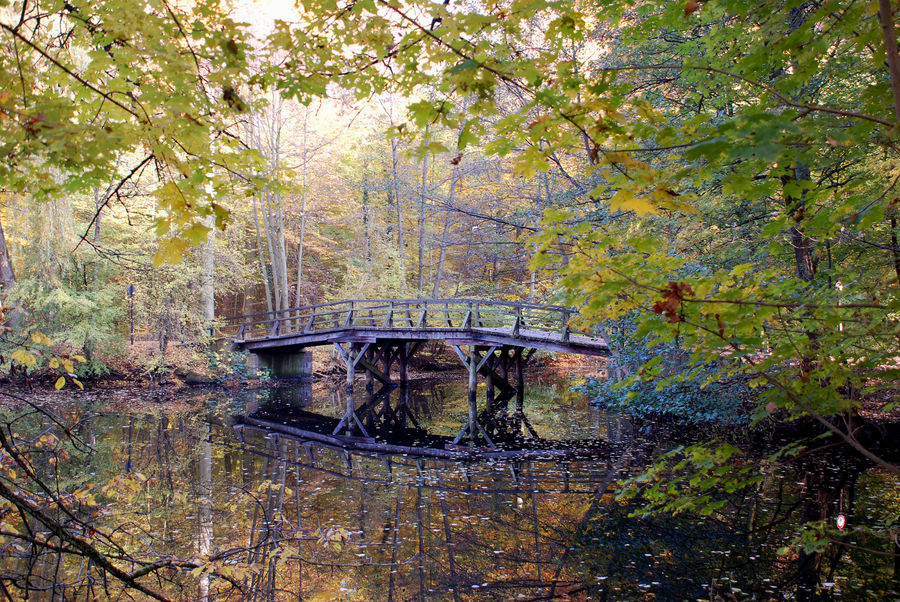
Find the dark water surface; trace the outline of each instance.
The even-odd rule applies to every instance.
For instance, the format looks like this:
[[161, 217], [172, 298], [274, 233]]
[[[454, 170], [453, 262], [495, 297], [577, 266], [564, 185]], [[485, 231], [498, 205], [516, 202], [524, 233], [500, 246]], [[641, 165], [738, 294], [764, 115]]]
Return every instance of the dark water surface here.
[[[208, 591], [210, 599], [305, 600], [541, 600], [545, 599], [676, 600], [713, 599], [895, 599], [900, 568], [895, 559], [891, 526], [900, 520], [900, 488], [894, 478], [830, 447], [769, 467], [761, 484], [733, 496], [711, 516], [632, 518], [633, 506], [595, 492], [607, 484], [614, 465], [624, 477], [673, 445], [666, 435], [635, 433], [626, 420], [591, 409], [582, 394], [570, 392], [571, 381], [551, 378], [530, 385], [525, 406], [531, 425], [543, 439], [607, 441], [610, 451], [595, 458], [515, 459], [458, 462], [409, 456], [351, 452], [249, 426], [235, 427], [235, 419], [264, 412], [269, 417], [303, 411], [337, 418], [346, 406], [342, 394], [321, 383], [308, 392], [296, 386], [280, 390], [188, 393], [175, 404], [134, 397], [113, 403], [101, 398], [68, 404], [62, 414], [75, 433], [94, 448], [94, 454], [62, 465], [57, 476], [63, 490], [95, 487], [98, 508], [92, 519], [108, 531], [122, 524], [132, 533], [132, 554], [215, 560], [208, 566], [220, 576], [183, 572], [161, 587], [174, 598], [195, 599]], [[455, 436], [466, 416], [465, 387], [421, 380], [409, 391], [409, 412], [420, 427], [439, 437]], [[820, 555], [786, 547], [811, 520], [831, 523], [838, 512], [848, 516], [848, 525]], [[223, 577], [230, 577], [245, 589], [241, 594]], [[7, 569], [16, 566], [9, 551]]]

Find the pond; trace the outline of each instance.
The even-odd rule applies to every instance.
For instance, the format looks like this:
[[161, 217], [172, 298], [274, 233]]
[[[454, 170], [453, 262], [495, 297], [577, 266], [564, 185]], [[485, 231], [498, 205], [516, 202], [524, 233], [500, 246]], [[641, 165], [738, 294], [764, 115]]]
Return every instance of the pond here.
[[[660, 429], [633, 428], [626, 419], [597, 411], [563, 378], [547, 377], [530, 385], [524, 406], [532, 427], [542, 439], [605, 442], [605, 452], [554, 457], [518, 456], [463, 461], [345, 449], [248, 424], [247, 417], [264, 416], [267, 421], [305, 412], [336, 420], [345, 406], [341, 387], [318, 383], [310, 390], [299, 387], [231, 393], [217, 389], [160, 397], [134, 392], [69, 396], [54, 411], [76, 442], [68, 442], [61, 426], [27, 407], [3, 410], [11, 438], [36, 445], [30, 457], [35, 474], [68, 499], [71, 516], [50, 503], [44, 508], [79, 537], [115, 559], [126, 572], [148, 571], [141, 583], [170, 599], [322, 600], [769, 599], [889, 599], [897, 596], [899, 571], [892, 528], [900, 512], [900, 488], [894, 477], [869, 467], [832, 444], [767, 467], [764, 480], [732, 496], [711, 515], [632, 517], [635, 506], [603, 492], [612, 481], [640, 471], [652, 458], [675, 445]], [[91, 557], [73, 553], [40, 521], [16, 525], [13, 505], [2, 503], [0, 579], [12, 599], [102, 599], [118, 596], [120, 587]], [[464, 384], [415, 380], [406, 402], [417, 427], [439, 438], [454, 437], [467, 415]], [[806, 524], [844, 514], [849, 523], [820, 554], [789, 545]], [[22, 486], [22, 476], [6, 473], [2, 482]], [[36, 504], [41, 491], [25, 491]], [[57, 438], [41, 447], [40, 436]]]

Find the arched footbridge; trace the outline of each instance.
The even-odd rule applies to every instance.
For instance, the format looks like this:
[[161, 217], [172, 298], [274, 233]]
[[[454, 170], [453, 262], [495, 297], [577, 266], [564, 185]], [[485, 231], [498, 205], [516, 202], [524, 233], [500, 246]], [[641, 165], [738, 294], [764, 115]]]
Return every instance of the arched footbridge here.
[[[349, 300], [227, 318], [222, 333], [232, 337], [236, 348], [256, 354], [262, 363], [281, 375], [301, 376], [309, 372], [309, 357], [306, 348], [334, 344], [347, 367], [347, 411], [335, 430], [368, 434], [353, 399], [353, 385], [358, 367], [365, 371], [368, 392], [372, 391], [376, 379], [387, 388], [407, 385], [409, 360], [425, 342], [442, 340], [453, 349], [469, 371], [469, 420], [454, 442], [482, 440], [493, 446], [492, 438], [478, 414], [476, 392], [478, 374], [486, 380], [487, 409], [507, 406], [511, 399], [516, 398], [516, 413], [521, 414], [524, 395], [523, 367], [535, 349], [595, 356], [609, 356], [609, 348], [602, 338], [573, 331], [571, 327], [578, 314], [574, 310], [560, 306], [468, 299], [391, 299], [385, 300]], [[399, 372], [397, 383], [392, 374], [395, 369]]]

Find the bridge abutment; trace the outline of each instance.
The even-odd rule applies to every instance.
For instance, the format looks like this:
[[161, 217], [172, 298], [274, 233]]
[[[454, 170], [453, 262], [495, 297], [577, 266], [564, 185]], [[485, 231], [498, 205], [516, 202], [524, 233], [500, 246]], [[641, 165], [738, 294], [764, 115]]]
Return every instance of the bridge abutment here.
[[308, 379], [312, 377], [312, 352], [298, 350], [273, 353], [267, 353], [255, 352], [251, 355], [256, 358], [256, 369], [266, 369], [274, 379], [293, 378]]

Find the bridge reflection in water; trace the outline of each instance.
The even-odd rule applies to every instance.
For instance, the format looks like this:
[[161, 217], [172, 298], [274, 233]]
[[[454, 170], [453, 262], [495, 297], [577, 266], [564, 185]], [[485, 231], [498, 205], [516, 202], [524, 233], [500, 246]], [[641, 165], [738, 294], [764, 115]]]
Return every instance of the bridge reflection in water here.
[[[254, 561], [266, 568], [256, 579], [260, 594], [285, 580], [275, 567], [286, 568], [276, 556], [296, 541], [296, 555], [291, 554], [300, 596], [328, 594], [329, 598], [403, 600], [498, 598], [573, 594], [584, 589], [569, 555], [566, 534], [574, 531], [586, 507], [595, 505], [614, 474], [622, 468], [627, 445], [588, 457], [554, 457], [560, 448], [547, 451], [548, 457], [509, 454], [510, 450], [483, 450], [483, 454], [467, 456], [463, 450], [433, 449], [445, 456], [428, 455], [422, 447], [395, 453], [365, 449], [366, 439], [342, 436], [329, 443], [328, 426], [339, 419], [323, 415], [322, 403], [299, 408], [295, 400], [263, 395], [234, 416], [237, 438], [219, 438], [228, 451], [241, 455], [248, 487], [263, 487], [253, 511], [249, 548], [255, 551]], [[420, 416], [422, 436], [446, 439], [423, 428], [444, 408], [418, 392], [406, 401], [410, 414]], [[409, 433], [401, 428], [391, 434], [386, 427], [370, 431], [396, 450]], [[320, 429], [322, 440], [290, 434], [292, 427], [306, 435]]]
[[[524, 413], [525, 366], [534, 352], [539, 349], [597, 356], [608, 356], [608, 346], [602, 338], [572, 332], [572, 324], [577, 322], [577, 313], [562, 307], [462, 299], [418, 300], [353, 300], [237, 317], [226, 321], [237, 348], [267, 357], [303, 353], [307, 348], [334, 344], [346, 366], [346, 408], [342, 417], [333, 427], [331, 433], [374, 439], [369, 430], [373, 421], [405, 429], [412, 418], [402, 398], [397, 408], [385, 403], [384, 393], [397, 386], [404, 390], [408, 385], [410, 360], [426, 341], [442, 340], [453, 349], [468, 372], [468, 417], [460, 431], [446, 446], [454, 446], [464, 441], [473, 446], [484, 444], [492, 448], [508, 441], [523, 428], [535, 439], [537, 434]], [[358, 408], [353, 394], [357, 368], [365, 371], [368, 400]], [[477, 395], [478, 376], [485, 380], [485, 409], [479, 413]], [[374, 381], [380, 382], [383, 388], [373, 400]], [[399, 370], [398, 382], [393, 381], [392, 370]], [[513, 399], [516, 407], [510, 412], [508, 405]]]
[[[446, 413], [454, 414], [458, 411], [428, 404], [421, 390], [412, 393], [408, 387], [383, 388], [377, 392], [368, 389], [364, 402], [356, 408], [357, 416], [367, 430], [367, 437], [336, 433], [340, 420], [319, 407], [311, 408], [312, 395], [299, 395], [299, 389], [284, 387], [260, 392], [261, 396], [248, 404], [242, 413], [233, 417], [236, 427], [253, 427], [348, 451], [400, 454], [413, 457], [453, 460], [492, 459], [544, 459], [607, 456], [611, 446], [606, 438], [592, 438], [580, 437], [563, 439], [540, 435], [522, 411], [510, 413], [505, 406], [497, 404], [485, 408], [478, 417], [480, 423], [485, 424], [501, 447], [487, 447], [463, 446], [454, 444], [452, 435], [428, 427], [435, 419], [435, 414]], [[344, 407], [345, 392], [336, 389], [330, 394], [333, 408]], [[614, 427], [611, 431], [618, 439], [622, 431]]]

